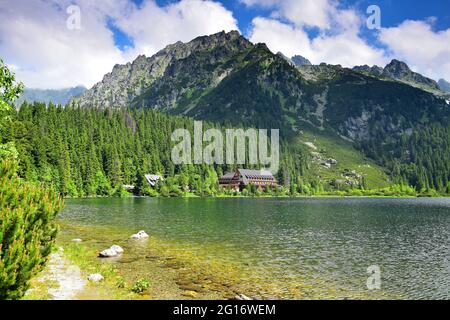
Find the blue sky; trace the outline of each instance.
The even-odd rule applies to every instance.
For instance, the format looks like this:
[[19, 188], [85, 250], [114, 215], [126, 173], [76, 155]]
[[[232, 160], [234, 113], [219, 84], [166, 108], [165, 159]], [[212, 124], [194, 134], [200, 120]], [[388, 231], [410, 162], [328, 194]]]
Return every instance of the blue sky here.
[[[340, 1], [342, 7], [349, 8], [356, 8], [361, 12], [365, 12], [366, 8], [371, 5], [377, 5], [381, 8], [382, 14], [382, 23], [386, 26], [395, 26], [406, 20], [424, 20], [430, 17], [434, 17], [438, 18], [435, 24], [435, 30], [444, 30], [450, 28], [450, 1], [446, 0], [351, 0]], [[238, 21], [240, 30], [244, 32], [250, 28], [252, 20], [258, 16], [270, 16], [271, 10], [254, 7], [248, 7], [242, 2], [234, 0], [217, 0], [221, 3], [229, 10], [233, 12], [234, 16]], [[176, 0], [157, 0], [156, 2], [161, 6], [176, 2]], [[139, 5], [142, 4], [143, 0], [133, 0], [133, 2]]]
[[[374, 4], [380, 7], [382, 14], [382, 25], [388, 27], [396, 26], [406, 20], [425, 20], [431, 17], [437, 18], [433, 26], [436, 31], [444, 30], [450, 28], [450, 0], [432, 0], [428, 1], [422, 0], [417, 1], [405, 0], [346, 0], [341, 2], [340, 6], [344, 8], [354, 8], [363, 13], [366, 11], [367, 7]], [[225, 8], [231, 11], [237, 20], [240, 31], [245, 35], [248, 36], [251, 29], [253, 19], [259, 16], [270, 17], [271, 10], [262, 8], [246, 6], [243, 2], [235, 0], [218, 0]], [[118, 47], [122, 49], [127, 46], [133, 45], [133, 39], [129, 37], [123, 32], [111, 23], [109, 26], [114, 33], [114, 38]], [[158, 5], [162, 7], [172, 3], [177, 2], [177, 0], [157, 0]], [[145, 0], [132, 0], [136, 5], [140, 6]], [[307, 30], [313, 36], [317, 30]], [[370, 39], [371, 34], [367, 33], [365, 36]]]
[[[450, 80], [450, 0], [413, 1], [407, 0], [95, 0], [42, 0], [38, 1], [16, 0], [8, 3], [0, 1], [0, 56], [16, 73], [26, 86], [44, 88], [59, 88], [82, 84], [89, 87], [97, 82], [117, 64], [128, 63], [141, 54], [151, 56], [169, 44], [179, 41], [187, 42], [198, 36], [237, 29], [253, 42], [265, 42], [274, 53], [280, 51], [289, 56], [299, 53], [315, 63], [341, 64], [349, 67], [362, 64], [383, 66], [394, 58], [407, 62], [412, 69], [434, 79], [445, 78]], [[367, 15], [366, 11], [369, 5], [378, 5], [381, 10], [381, 29], [371, 30], [366, 27]], [[65, 9], [73, 5], [79, 7], [81, 14], [81, 28], [71, 31], [65, 26], [68, 16]]]

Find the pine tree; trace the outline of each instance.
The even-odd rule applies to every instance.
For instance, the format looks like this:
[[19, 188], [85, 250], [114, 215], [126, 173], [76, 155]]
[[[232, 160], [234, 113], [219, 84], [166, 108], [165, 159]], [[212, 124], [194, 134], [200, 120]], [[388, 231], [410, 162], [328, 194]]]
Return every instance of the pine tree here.
[[[0, 144], [0, 172], [0, 300], [7, 299], [17, 299], [23, 296], [28, 288], [30, 279], [43, 268], [49, 255], [57, 233], [57, 227], [54, 221], [55, 216], [62, 207], [62, 201], [56, 193], [42, 189], [39, 185], [25, 182], [17, 176], [17, 152], [13, 144], [5, 145]], [[13, 115], [15, 114], [10, 105], [22, 90], [22, 84], [15, 84], [15, 79], [0, 59], [0, 112], [9, 112]], [[0, 117], [0, 121], [4, 121], [4, 117]]]
[[0, 230], [0, 299], [19, 299], [28, 288], [29, 280], [42, 269], [49, 255], [57, 233], [57, 226], [54, 221], [56, 215], [62, 207], [62, 201], [54, 192], [42, 190], [38, 185], [27, 183], [16, 176], [16, 164], [12, 161], [4, 161], [0, 166], [0, 205], [1, 209]]

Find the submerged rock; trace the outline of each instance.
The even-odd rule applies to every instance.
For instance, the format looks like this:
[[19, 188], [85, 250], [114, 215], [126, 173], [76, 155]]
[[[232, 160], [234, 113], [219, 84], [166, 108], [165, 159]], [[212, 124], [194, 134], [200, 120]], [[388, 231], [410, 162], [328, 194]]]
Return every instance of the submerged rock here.
[[142, 230], [143, 231], [139, 231], [138, 234], [141, 238], [149, 238], [149, 236], [146, 232]]
[[82, 239], [81, 239], [75, 238], [77, 239], [72, 239], [71, 242], [77, 243], [81, 243], [82, 241]]
[[118, 252], [114, 251], [116, 250], [109, 249], [105, 249], [107, 250], [104, 250], [99, 253], [99, 257], [105, 258], [114, 257], [118, 255]]
[[104, 277], [100, 274], [91, 274], [90, 276], [89, 274], [88, 280], [94, 282], [99, 282], [104, 280]]
[[121, 247], [117, 245], [114, 245], [110, 247], [110, 249], [115, 251], [119, 254], [123, 253], [124, 251], [125, 250]]
[[137, 233], [138, 234], [134, 234], [129, 238], [133, 240], [146, 239], [144, 238], [149, 238], [149, 235], [144, 231], [142, 230]]
[[99, 253], [99, 257], [105, 258], [114, 257], [115, 257], [124, 252], [123, 248], [117, 245], [113, 245], [108, 249], [104, 250]]
[[238, 300], [248, 301], [253, 300], [253, 299], [243, 294], [240, 294], [236, 295], [235, 299]]

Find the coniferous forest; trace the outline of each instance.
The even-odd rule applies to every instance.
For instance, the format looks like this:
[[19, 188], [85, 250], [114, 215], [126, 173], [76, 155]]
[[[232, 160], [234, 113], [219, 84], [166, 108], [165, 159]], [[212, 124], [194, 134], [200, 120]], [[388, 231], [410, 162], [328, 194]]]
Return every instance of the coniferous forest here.
[[393, 139], [387, 136], [374, 140], [370, 143], [361, 145], [361, 149], [369, 156], [388, 169], [394, 180], [409, 184], [415, 188], [418, 192], [436, 194], [450, 194], [450, 127], [437, 123], [429, 126], [425, 126], [417, 128], [410, 134], [405, 134], [398, 139]]
[[10, 130], [11, 119], [8, 115], [16, 113], [11, 106], [14, 101], [22, 92], [22, 85], [16, 82], [15, 77], [0, 59], [0, 183], [0, 300], [21, 298], [29, 287], [29, 280], [43, 269], [53, 248], [58, 229], [54, 219], [63, 206], [63, 202], [59, 195], [53, 190], [45, 188], [40, 184], [26, 181], [18, 176], [18, 160], [19, 154], [12, 140], [3, 144], [4, 132]]
[[[391, 279], [403, 279], [418, 275], [423, 283], [410, 297], [448, 297], [434, 282], [445, 282], [439, 258], [446, 254], [447, 224], [448, 199], [353, 199], [352, 196], [383, 197], [450, 197], [450, 96], [397, 79], [355, 70], [326, 64], [298, 66], [281, 54], [274, 55], [265, 44], [253, 44], [237, 32], [223, 33], [198, 38], [187, 44], [177, 42], [152, 57], [139, 56], [133, 64], [117, 65], [101, 82], [66, 104], [18, 101], [25, 88], [0, 58], [0, 299], [92, 298], [211, 299], [261, 300], [278, 298], [301, 299], [327, 298], [346, 299], [403, 297], [396, 290], [409, 296], [412, 287], [393, 282], [387, 291], [371, 292], [370, 282], [357, 274], [382, 269], [377, 265], [367, 266], [374, 258], [391, 263]], [[272, 197], [276, 199], [140, 199], [144, 197]], [[265, 140], [255, 133], [262, 128], [279, 128], [279, 141], [272, 140], [273, 130]], [[397, 60], [388, 69], [399, 68], [415, 79], [427, 80]], [[173, 153], [182, 150], [184, 162], [177, 162]], [[436, 256], [422, 261], [423, 252], [436, 252]], [[228, 129], [238, 130], [244, 137], [230, 136]], [[208, 139], [207, 129], [219, 130]], [[213, 163], [212, 158], [235, 164]], [[185, 135], [173, 135], [182, 128]], [[197, 133], [200, 120], [203, 132]], [[267, 157], [272, 163], [261, 163]], [[309, 199], [322, 196], [328, 199]]]
[[[68, 197], [140, 195], [159, 196], [178, 196], [192, 194], [203, 196], [212, 196], [227, 193], [218, 187], [218, 178], [225, 172], [234, 170], [237, 166], [217, 165], [174, 165], [171, 159], [171, 150], [175, 143], [170, 140], [174, 129], [185, 128], [192, 132], [194, 120], [186, 117], [168, 115], [154, 110], [139, 109], [125, 110], [79, 108], [71, 106], [64, 107], [39, 103], [30, 104], [24, 103], [20, 109], [11, 113], [11, 124], [3, 129], [4, 142], [14, 142], [20, 156], [19, 175], [29, 181], [41, 182], [54, 188], [62, 195]], [[430, 195], [447, 194], [450, 190], [449, 179], [450, 167], [449, 129], [441, 125], [415, 130], [412, 135], [405, 135], [399, 139], [389, 139], [363, 144], [359, 148], [368, 156], [384, 167], [392, 182], [390, 189], [381, 193], [371, 190], [365, 190], [364, 184], [345, 190], [345, 194], [410, 195], [415, 192]], [[276, 195], [317, 194], [342, 194], [312, 174], [310, 155], [294, 145], [282, 141], [280, 170], [277, 176], [284, 188], [266, 191]], [[166, 178], [156, 189], [150, 188], [145, 180], [145, 174], [160, 174]], [[232, 126], [204, 123], [205, 128], [213, 127], [223, 130]], [[128, 193], [122, 186], [134, 185], [135, 189]], [[257, 191], [249, 188], [245, 193], [253, 194]], [[258, 166], [244, 165], [249, 168]]]
[[[30, 104], [25, 103], [18, 111], [11, 114], [11, 124], [5, 131], [3, 135], [6, 141], [13, 141], [20, 155], [19, 175], [29, 181], [38, 181], [53, 187], [64, 196], [74, 197], [97, 196], [121, 196], [129, 194], [123, 189], [124, 185], [135, 185], [134, 194], [147, 195], [179, 196], [189, 191], [202, 196], [216, 195], [218, 191], [218, 178], [226, 171], [234, 170], [237, 166], [217, 165], [174, 165], [171, 159], [171, 152], [174, 144], [171, 140], [172, 131], [183, 127], [193, 132], [194, 121], [189, 118], [167, 115], [153, 110], [103, 110], [74, 108], [70, 106], [64, 107], [38, 103]], [[288, 174], [292, 175], [303, 170], [304, 161], [300, 155], [295, 157], [285, 151], [282, 161], [286, 164], [279, 173], [280, 180]], [[159, 185], [157, 190], [150, 189], [144, 175], [149, 173], [164, 176], [166, 181]], [[204, 123], [204, 131], [209, 127], [224, 128], [210, 123]], [[247, 164], [246, 167], [258, 168]]]

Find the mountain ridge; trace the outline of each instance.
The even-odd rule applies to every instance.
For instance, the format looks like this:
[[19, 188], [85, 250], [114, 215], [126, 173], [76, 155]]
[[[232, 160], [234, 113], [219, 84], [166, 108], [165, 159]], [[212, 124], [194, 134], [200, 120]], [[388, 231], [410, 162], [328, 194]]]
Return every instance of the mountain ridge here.
[[82, 94], [89, 89], [83, 86], [78, 86], [74, 87], [61, 89], [41, 89], [25, 88], [23, 93], [21, 97], [15, 101], [16, 108], [26, 101], [30, 103], [35, 102], [43, 102], [47, 104], [51, 102], [57, 104], [65, 105], [70, 102], [73, 98]]
[[[410, 81], [420, 81], [424, 84], [438, 84], [431, 80], [411, 71], [407, 65], [395, 59], [383, 69], [383, 77], [370, 75], [365, 70], [380, 72], [378, 68], [363, 67], [350, 69], [326, 64], [296, 66], [282, 55], [272, 53], [265, 44], [254, 44], [235, 31], [227, 33], [223, 32], [208, 36], [199, 37], [187, 43], [178, 42], [168, 46], [151, 57], [140, 56], [134, 61], [125, 65], [116, 65], [110, 73], [77, 101], [81, 107], [118, 108], [152, 108], [175, 114], [181, 114], [204, 120], [224, 121], [270, 127], [279, 127], [294, 132], [307, 122], [321, 130], [331, 129], [340, 136], [353, 141], [364, 141], [381, 132], [400, 135], [418, 125], [425, 125], [424, 119], [428, 121], [448, 122], [448, 101], [429, 92], [411, 85]], [[403, 80], [397, 82], [391, 81], [392, 76]]]
[[360, 66], [356, 66], [352, 68], [355, 71], [371, 75], [382, 78], [396, 80], [415, 87], [431, 92], [435, 94], [442, 95], [443, 93], [440, 87], [436, 81], [411, 70], [408, 65], [404, 62], [396, 59], [394, 59], [383, 68], [376, 65], [371, 67], [367, 65]]
[[446, 92], [450, 93], [450, 83], [444, 79], [440, 79], [438, 82], [438, 84], [441, 90]]
[[[239, 127], [280, 128], [281, 143], [291, 151], [283, 154], [282, 163], [288, 167], [299, 169], [301, 178], [337, 186], [348, 183], [359, 188], [384, 186], [390, 180], [400, 184], [413, 185], [421, 192], [433, 187], [442, 192], [449, 183], [450, 102], [439, 94], [412, 84], [410, 80], [427, 82], [414, 73], [402, 62], [395, 60], [383, 70], [364, 66], [356, 70], [323, 63], [319, 65], [296, 65], [282, 54], [275, 54], [263, 43], [253, 44], [237, 32], [221, 33], [200, 37], [186, 43], [178, 42], [168, 46], [151, 57], [140, 56], [128, 64], [115, 66], [103, 79], [79, 98], [74, 99], [74, 104], [84, 108], [117, 109], [126, 114], [130, 108], [138, 117], [139, 109], [154, 110], [220, 125]], [[300, 176], [296, 174], [291, 177], [283, 171], [279, 176], [286, 186]], [[133, 125], [133, 132], [140, 129]], [[396, 76], [404, 81], [392, 79]], [[371, 71], [382, 75], [373, 75]]]
[[79, 99], [76, 99], [80, 106], [93, 105], [100, 108], [110, 107], [117, 108], [128, 104], [137, 97], [157, 79], [161, 77], [173, 61], [185, 59], [194, 51], [204, 49], [208, 46], [218, 46], [222, 45], [225, 47], [227, 42], [238, 41], [238, 45], [245, 46], [251, 42], [244, 38], [236, 31], [232, 31], [228, 33], [222, 32], [209, 36], [204, 36], [198, 37], [187, 43], [177, 42], [167, 46], [151, 57], [147, 57], [143, 55], [138, 56], [135, 60], [124, 65], [115, 65], [112, 71], [104, 76], [103, 80], [95, 85]]

